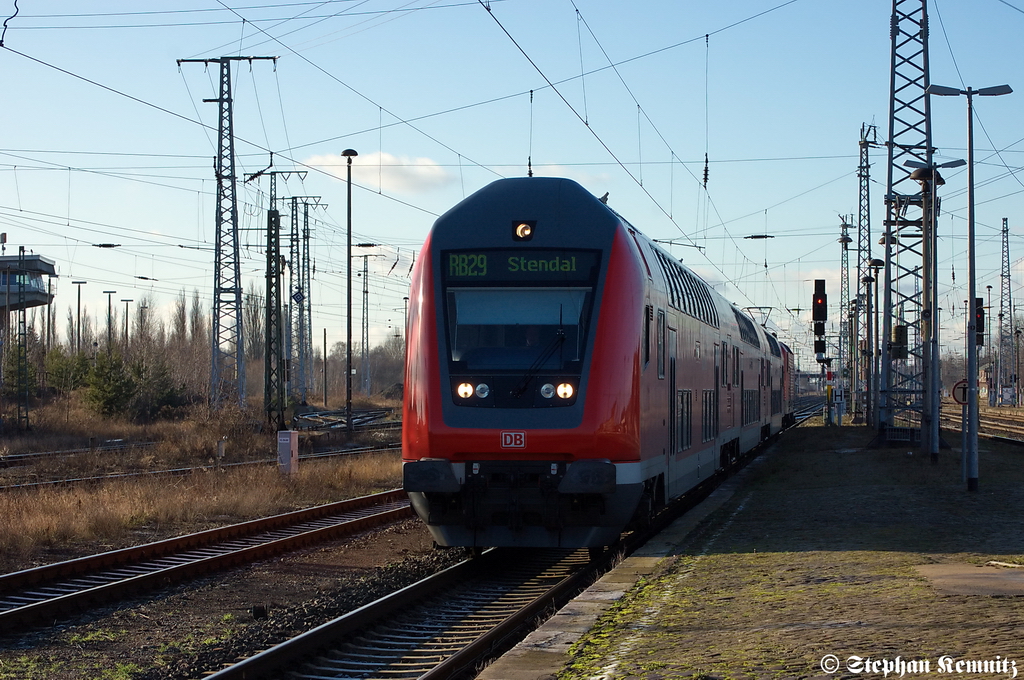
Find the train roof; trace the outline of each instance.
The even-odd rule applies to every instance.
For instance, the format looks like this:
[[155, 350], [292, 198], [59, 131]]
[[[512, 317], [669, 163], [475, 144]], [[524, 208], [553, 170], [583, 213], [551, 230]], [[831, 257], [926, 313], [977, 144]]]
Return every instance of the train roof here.
[[[496, 236], [505, 232], [510, 233], [514, 222], [529, 222], [535, 225], [530, 247], [553, 246], [575, 248], [609, 247], [614, 231], [620, 223], [620, 218], [595, 196], [573, 180], [563, 178], [531, 177], [496, 180], [470, 195], [438, 218], [432, 230], [432, 237], [439, 248], [470, 248], [494, 246]], [[548, 224], [558, 224], [558, 230], [546, 230]]]

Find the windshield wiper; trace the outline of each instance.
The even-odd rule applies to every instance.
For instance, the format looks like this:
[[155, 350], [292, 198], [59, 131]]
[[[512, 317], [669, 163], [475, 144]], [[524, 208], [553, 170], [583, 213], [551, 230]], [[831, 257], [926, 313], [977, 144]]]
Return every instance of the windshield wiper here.
[[524, 374], [522, 379], [510, 393], [513, 398], [520, 398], [541, 368], [554, 353], [565, 342], [565, 335], [564, 328], [560, 327], [556, 330], [556, 337], [546, 346], [538, 357]]

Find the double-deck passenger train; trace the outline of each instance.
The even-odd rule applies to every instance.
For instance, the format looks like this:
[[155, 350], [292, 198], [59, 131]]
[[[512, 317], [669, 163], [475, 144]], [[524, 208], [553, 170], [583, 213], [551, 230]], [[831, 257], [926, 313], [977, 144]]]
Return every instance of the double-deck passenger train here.
[[414, 269], [408, 317], [403, 429], [404, 486], [418, 515], [426, 522], [437, 544], [448, 546], [599, 547], [615, 543], [624, 529], [729, 465], [792, 420], [792, 351], [574, 180], [532, 177], [498, 180], [467, 198], [436, 220]]

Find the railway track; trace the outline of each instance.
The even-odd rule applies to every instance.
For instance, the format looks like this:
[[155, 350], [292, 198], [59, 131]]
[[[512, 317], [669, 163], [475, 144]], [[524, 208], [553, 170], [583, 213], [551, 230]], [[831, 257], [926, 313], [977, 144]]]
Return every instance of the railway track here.
[[523, 625], [570, 596], [594, 578], [595, 566], [589, 562], [587, 551], [491, 549], [476, 559], [468, 560], [217, 673], [209, 680], [232, 680], [287, 677], [296, 679], [355, 678], [448, 678], [471, 666]]
[[51, 621], [92, 606], [105, 605], [134, 593], [261, 559], [309, 545], [335, 539], [410, 517], [414, 515], [405, 493], [399, 489], [157, 542], [7, 574], [0, 577], [0, 631], [9, 632], [31, 624]]
[[[209, 680], [257, 680], [286, 677], [296, 680], [421, 678], [427, 680], [458, 677], [515, 641], [540, 618], [563, 605], [622, 557], [631, 553], [691, 507], [695, 506], [728, 475], [719, 476], [696, 488], [656, 518], [649, 528], [627, 534], [615, 548], [594, 556], [584, 549], [574, 551], [493, 549], [280, 644], [208, 676]], [[798, 423], [821, 408], [809, 404], [797, 417]], [[758, 454], [760, 449], [745, 457], [741, 466]]]
[[[153, 476], [179, 476], [219, 469], [227, 469], [258, 465], [278, 465], [277, 459], [267, 459], [169, 469], [126, 472], [70, 478], [64, 477], [45, 480], [28, 481], [23, 483], [0, 485], [0, 492], [13, 490], [88, 483]], [[400, 450], [400, 443], [377, 447], [364, 447], [344, 449], [331, 449], [300, 454], [299, 462], [334, 457], [386, 452]], [[28, 454], [37, 456], [54, 455], [52, 454]]]
[[[1024, 443], [1024, 415], [1014, 411], [998, 411], [982, 408], [979, 412], [979, 435], [986, 437], [1016, 442]], [[959, 432], [962, 428], [962, 415], [960, 407], [949, 404], [943, 404], [940, 413], [940, 425]]]
[[0, 468], [24, 466], [40, 460], [59, 458], [65, 458], [79, 455], [128, 451], [134, 449], [145, 449], [155, 446], [156, 442], [151, 441], [133, 442], [128, 442], [121, 440], [106, 440], [94, 446], [66, 450], [0, 454]]

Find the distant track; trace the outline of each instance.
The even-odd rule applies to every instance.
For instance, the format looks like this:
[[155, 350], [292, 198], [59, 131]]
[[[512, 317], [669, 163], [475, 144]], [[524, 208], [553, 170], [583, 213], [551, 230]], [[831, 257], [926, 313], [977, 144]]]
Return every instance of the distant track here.
[[[278, 461], [270, 458], [253, 461], [247, 461], [190, 467], [105, 474], [85, 477], [61, 478], [20, 483], [0, 486], [0, 492], [22, 489], [28, 489], [52, 486], [69, 485], [153, 476], [181, 476], [198, 472], [206, 472], [221, 469], [227, 469], [258, 465], [276, 465]], [[333, 449], [303, 454], [299, 456], [299, 461], [344, 456], [387, 452], [400, 450], [401, 445], [396, 443], [380, 447], [364, 447], [344, 449]]]
[[[1013, 443], [1024, 444], [1024, 414], [1017, 410], [1003, 410], [990, 407], [982, 407], [979, 411], [979, 436]], [[957, 405], [943, 403], [940, 415], [940, 426], [956, 431], [962, 431], [961, 407]]]
[[0, 577], [0, 631], [9, 632], [40, 621], [50, 621], [88, 607], [105, 605], [131, 594], [241, 564], [249, 563], [305, 546], [325, 542], [411, 517], [414, 513], [403, 490], [394, 490], [134, 547], [12, 573]]

